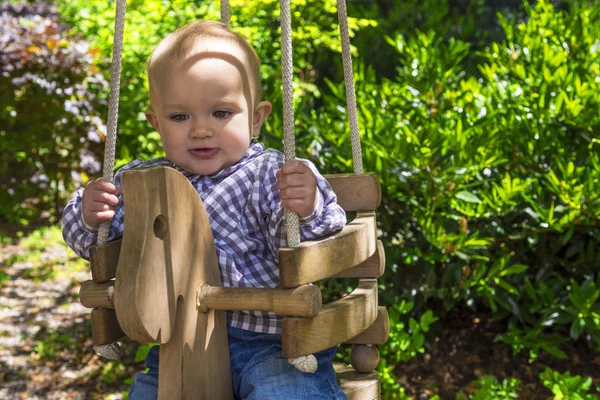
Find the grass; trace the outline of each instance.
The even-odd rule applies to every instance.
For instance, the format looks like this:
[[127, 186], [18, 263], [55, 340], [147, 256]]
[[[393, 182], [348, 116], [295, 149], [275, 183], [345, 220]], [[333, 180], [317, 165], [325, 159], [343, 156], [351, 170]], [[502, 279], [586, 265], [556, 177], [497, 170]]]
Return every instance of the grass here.
[[65, 278], [76, 272], [86, 271], [89, 267], [86, 261], [76, 256], [72, 250], [68, 249], [66, 259], [63, 251], [52, 251], [52, 249], [61, 248], [66, 249], [66, 245], [63, 240], [60, 228], [56, 226], [38, 228], [26, 236], [16, 234], [17, 239], [7, 240], [6, 236], [0, 239], [0, 247], [17, 246], [17, 251], [0, 263], [0, 285], [9, 280], [10, 276], [5, 271], [16, 264], [22, 264], [22, 278], [39, 283], [44, 281]]

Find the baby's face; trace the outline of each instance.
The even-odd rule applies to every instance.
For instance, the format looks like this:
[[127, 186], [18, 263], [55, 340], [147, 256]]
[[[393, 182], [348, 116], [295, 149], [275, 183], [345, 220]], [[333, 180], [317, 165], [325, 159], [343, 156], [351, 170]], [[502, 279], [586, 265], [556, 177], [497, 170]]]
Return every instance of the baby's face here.
[[[146, 114], [149, 120], [161, 136], [164, 149], [169, 160], [189, 172], [200, 175], [210, 175], [234, 164], [244, 156], [250, 144], [252, 133], [252, 97], [244, 55], [236, 45], [219, 40], [218, 44], [200, 42], [196, 47], [197, 53], [186, 60], [172, 62], [158, 78], [151, 95], [152, 109]], [[215, 58], [220, 54], [226, 53], [227, 57]]]

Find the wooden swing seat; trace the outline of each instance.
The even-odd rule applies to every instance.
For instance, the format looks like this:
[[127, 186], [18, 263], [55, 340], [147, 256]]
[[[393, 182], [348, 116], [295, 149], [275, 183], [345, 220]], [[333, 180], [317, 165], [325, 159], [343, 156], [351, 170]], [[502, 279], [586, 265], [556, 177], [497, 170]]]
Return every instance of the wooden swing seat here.
[[[373, 371], [380, 357], [374, 345], [385, 344], [389, 335], [389, 321], [386, 308], [378, 306], [377, 279], [384, 273], [385, 257], [382, 244], [376, 237], [375, 211], [381, 200], [379, 182], [374, 174], [326, 176], [337, 195], [339, 204], [347, 211], [355, 211], [358, 216], [339, 233], [320, 241], [302, 243], [298, 248], [285, 248], [279, 250], [280, 287], [272, 289], [220, 288], [219, 269], [208, 217], [198, 194], [185, 177], [174, 169], [160, 167], [126, 172], [122, 174], [126, 221], [122, 239], [92, 249], [90, 256], [93, 279], [82, 284], [80, 298], [83, 305], [92, 309], [92, 337], [95, 345], [111, 343], [125, 336], [140, 342], [160, 343], [159, 399], [233, 399], [228, 358], [225, 310], [253, 310], [272, 311], [285, 316], [282, 325], [282, 343], [284, 355], [290, 358], [311, 354], [341, 343], [355, 344], [352, 357], [354, 367], [336, 365], [338, 380], [348, 399], [369, 400], [380, 398], [379, 375]], [[308, 284], [328, 277], [359, 278], [358, 287], [347, 297], [322, 306], [320, 289]]]

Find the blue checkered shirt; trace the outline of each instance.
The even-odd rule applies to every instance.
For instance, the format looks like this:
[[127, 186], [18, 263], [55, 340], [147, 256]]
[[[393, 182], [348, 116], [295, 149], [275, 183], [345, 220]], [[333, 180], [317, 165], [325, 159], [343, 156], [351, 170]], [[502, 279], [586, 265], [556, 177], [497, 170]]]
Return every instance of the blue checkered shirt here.
[[[120, 174], [127, 169], [167, 166], [178, 170], [190, 181], [202, 198], [211, 223], [220, 270], [222, 285], [228, 287], [274, 288], [279, 284], [278, 249], [286, 246], [286, 229], [279, 191], [276, 187], [276, 173], [285, 162], [283, 153], [272, 149], [264, 149], [264, 145], [253, 141], [244, 157], [236, 164], [209, 176], [196, 175], [183, 170], [164, 158], [144, 162], [139, 160], [132, 161], [115, 173], [115, 185], [121, 187]], [[303, 160], [313, 171], [317, 179], [317, 207], [311, 215], [300, 220], [301, 235], [303, 240], [312, 240], [340, 231], [346, 222], [345, 213], [336, 202], [336, 196], [325, 179], [309, 161]], [[63, 211], [63, 236], [67, 244], [80, 256], [88, 259], [90, 247], [96, 243], [97, 233], [85, 225], [81, 216], [82, 190], [79, 190]], [[228, 311], [228, 321], [231, 326], [259, 333], [281, 333], [281, 319], [272, 312]], [[109, 240], [121, 238], [124, 228], [124, 212], [122, 196], [111, 223]]]

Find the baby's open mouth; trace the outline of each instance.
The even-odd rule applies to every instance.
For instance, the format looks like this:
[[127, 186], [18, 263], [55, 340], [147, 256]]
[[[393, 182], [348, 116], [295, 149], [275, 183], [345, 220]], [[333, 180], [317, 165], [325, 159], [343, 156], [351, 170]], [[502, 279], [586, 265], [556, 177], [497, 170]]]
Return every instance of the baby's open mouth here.
[[209, 158], [213, 156], [217, 153], [219, 149], [217, 148], [196, 148], [189, 151], [193, 154], [193, 155], [198, 157], [205, 158]]

